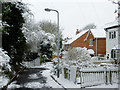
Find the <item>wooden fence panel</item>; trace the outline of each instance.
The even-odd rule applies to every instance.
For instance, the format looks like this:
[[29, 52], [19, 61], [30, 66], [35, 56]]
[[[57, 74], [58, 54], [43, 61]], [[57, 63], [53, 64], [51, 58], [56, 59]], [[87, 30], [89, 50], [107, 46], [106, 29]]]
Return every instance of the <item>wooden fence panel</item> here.
[[120, 73], [116, 70], [113, 71], [105, 69], [106, 70], [94, 71], [79, 71], [79, 74], [78, 72], [79, 75], [76, 75], [80, 77], [76, 77], [81, 79], [76, 79], [80, 81], [76, 81], [80, 83], [82, 87], [90, 86], [104, 84], [109, 84], [118, 83], [118, 73]]

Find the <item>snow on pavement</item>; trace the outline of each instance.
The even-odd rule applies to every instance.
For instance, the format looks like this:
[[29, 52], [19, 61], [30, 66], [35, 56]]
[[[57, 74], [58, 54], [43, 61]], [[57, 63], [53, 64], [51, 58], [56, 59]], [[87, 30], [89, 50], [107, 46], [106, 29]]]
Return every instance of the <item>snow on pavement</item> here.
[[[30, 68], [34, 68], [32, 69], [37, 68], [46, 68], [46, 70], [40, 71], [36, 73], [30, 74], [28, 77], [28, 78], [33, 80], [32, 82], [28, 82], [23, 85], [20, 85], [16, 84], [16, 82], [11, 83], [8, 87], [9, 88], [23, 88], [21, 87], [30, 88], [44, 88], [42, 87], [51, 88], [62, 88], [62, 86], [61, 86], [52, 79], [50, 75], [51, 75], [51, 71], [53, 66], [52, 62], [46, 62], [48, 63], [44, 63], [40, 66], [33, 66]], [[37, 81], [33, 81], [35, 80], [33, 79], [39, 79], [42, 77], [39, 77], [40, 73], [41, 73], [43, 77], [46, 77], [46, 82], [44, 83], [43, 84], [41, 80], [41, 82]], [[33, 65], [32, 63], [31, 65]]]
[[98, 86], [86, 87], [89, 88], [118, 88], [118, 84], [115, 83], [111, 85], [107, 85], [103, 84]]
[[29, 88], [42, 88], [44, 86], [39, 82], [29, 82], [31, 83], [26, 83], [24, 86], [24, 87]]
[[17, 82], [15, 81], [13, 82], [9, 85], [8, 84], [8, 88], [12, 88], [12, 89], [16, 88], [20, 88], [21, 86], [15, 83]]
[[[58, 78], [54, 75], [53, 74], [54, 77], [63, 87], [68, 88], [81, 88], [81, 85], [80, 84], [76, 84], [70, 81], [71, 80], [64, 79], [61, 75], [60, 78]], [[111, 84], [107, 85], [103, 84], [97, 86], [85, 87], [86, 88], [118, 88], [118, 84], [116, 83], [112, 84], [111, 86]]]
[[41, 67], [45, 67], [49, 69], [50, 70], [44, 70], [42, 73], [43, 76], [47, 77], [47, 82], [46, 82], [48, 86], [51, 86], [53, 88], [62, 88], [62, 86], [61, 86], [52, 79], [50, 75], [52, 74], [50, 73], [52, 69], [53, 64], [51, 63], [53, 62], [49, 62], [47, 63], [42, 65]]
[[36, 75], [38, 74], [33, 74], [29, 75], [29, 78], [32, 79], [36, 79], [40, 78]]

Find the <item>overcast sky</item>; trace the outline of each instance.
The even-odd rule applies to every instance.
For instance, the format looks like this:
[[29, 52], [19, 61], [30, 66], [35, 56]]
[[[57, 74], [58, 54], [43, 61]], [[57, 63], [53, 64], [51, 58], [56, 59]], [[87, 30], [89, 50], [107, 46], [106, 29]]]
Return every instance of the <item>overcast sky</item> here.
[[45, 8], [49, 8], [58, 10], [60, 14], [60, 28], [61, 26], [64, 30], [63, 31], [63, 36], [66, 37], [73, 37], [75, 35], [76, 29], [80, 29], [86, 25], [90, 23], [92, 23], [96, 24], [98, 28], [103, 28], [103, 26], [107, 23], [114, 21], [117, 14], [113, 12], [117, 9], [117, 5], [113, 4], [111, 1], [107, 0], [22, 0], [23, 2], [31, 4], [29, 7], [34, 15], [34, 18], [36, 22], [44, 20], [48, 20], [52, 22], [57, 22], [57, 16], [56, 12], [48, 12], [44, 11]]

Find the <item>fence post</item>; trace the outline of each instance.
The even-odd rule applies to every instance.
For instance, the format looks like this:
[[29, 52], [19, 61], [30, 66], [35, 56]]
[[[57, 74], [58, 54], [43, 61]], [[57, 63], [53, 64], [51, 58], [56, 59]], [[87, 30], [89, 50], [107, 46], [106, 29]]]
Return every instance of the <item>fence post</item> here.
[[107, 71], [107, 67], [105, 67], [105, 83], [107, 86], [108, 82]]
[[83, 79], [82, 75], [82, 71], [80, 71], [80, 77], [81, 89], [82, 87], [83, 82], [82, 77]]
[[112, 84], [112, 71], [110, 69], [110, 76], [109, 74], [110, 78], [110, 84]]
[[68, 70], [68, 80], [70, 80], [70, 67]]

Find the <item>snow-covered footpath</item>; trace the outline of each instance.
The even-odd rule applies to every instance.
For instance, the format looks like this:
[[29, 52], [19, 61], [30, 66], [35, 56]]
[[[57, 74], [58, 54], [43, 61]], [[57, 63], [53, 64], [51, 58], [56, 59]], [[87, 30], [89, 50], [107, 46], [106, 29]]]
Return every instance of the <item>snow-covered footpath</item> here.
[[[53, 66], [52, 62], [44, 63], [42, 65], [38, 65], [37, 61], [38, 62], [39, 62], [39, 58], [37, 58], [35, 63], [34, 61], [26, 64], [32, 66], [29, 68], [45, 68], [47, 69], [42, 71], [42, 73], [40, 70], [39, 74], [40, 72], [45, 78], [46, 76], [46, 83], [35, 82], [31, 82], [25, 83], [24, 87], [29, 88], [39, 88], [46, 87], [51, 88], [49, 87], [54, 88], [63, 88], [61, 86], [52, 79], [50, 75], [51, 75], [51, 71]], [[15, 81], [9, 85], [8, 88], [19, 88], [24, 86], [17, 85], [16, 82], [16, 81]], [[38, 73], [34, 74], [30, 74], [29, 77], [31, 79], [35, 79], [39, 78]]]
[[44, 76], [47, 77], [47, 84], [46, 82], [47, 85], [52, 87], [53, 88], [62, 88], [62, 86], [61, 86], [52, 79], [50, 75], [51, 75], [51, 70], [53, 69], [53, 65], [52, 62], [48, 62], [48, 63], [42, 65], [41, 67], [45, 67], [49, 69], [42, 72], [43, 77]]

